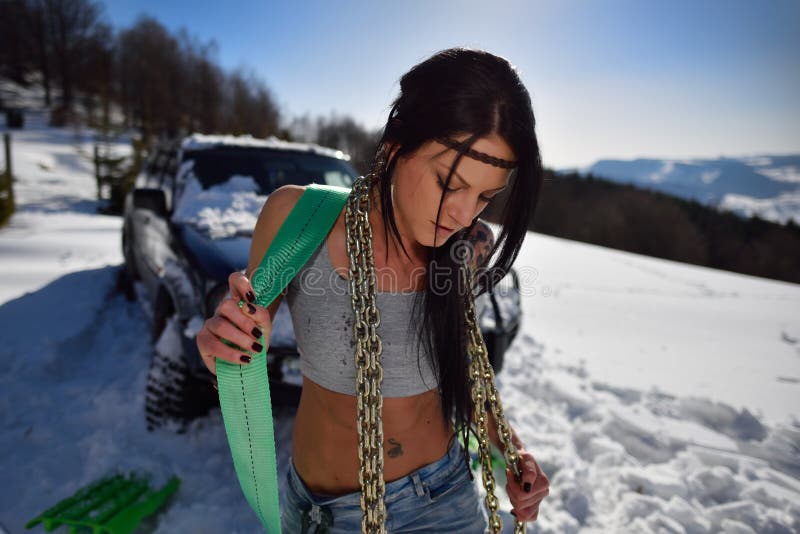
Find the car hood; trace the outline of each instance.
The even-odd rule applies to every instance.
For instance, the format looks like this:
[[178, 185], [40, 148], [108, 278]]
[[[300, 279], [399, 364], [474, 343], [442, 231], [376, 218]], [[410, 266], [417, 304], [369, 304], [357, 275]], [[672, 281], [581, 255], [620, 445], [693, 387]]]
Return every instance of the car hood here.
[[206, 278], [213, 279], [221, 282], [226, 280], [231, 272], [245, 269], [248, 263], [251, 240], [251, 235], [242, 235], [213, 239], [207, 233], [191, 224], [178, 223], [174, 225], [173, 232], [187, 259], [192, 266], [202, 272]]

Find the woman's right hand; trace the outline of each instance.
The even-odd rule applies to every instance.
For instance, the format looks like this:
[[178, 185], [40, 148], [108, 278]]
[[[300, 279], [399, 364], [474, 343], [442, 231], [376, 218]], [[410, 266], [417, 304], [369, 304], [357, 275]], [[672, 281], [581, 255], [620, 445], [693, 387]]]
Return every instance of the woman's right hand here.
[[[255, 304], [255, 293], [248, 279], [243, 273], [237, 271], [228, 275], [229, 295], [220, 302], [213, 316], [206, 320], [196, 337], [197, 346], [203, 362], [212, 374], [216, 375], [216, 357], [238, 364], [249, 364], [251, 357], [222, 342], [222, 338], [246, 350], [260, 353], [262, 349], [259, 338], [263, 335], [264, 342], [268, 343], [272, 328], [272, 323], [267, 308]], [[244, 305], [240, 308], [238, 303], [244, 299]]]

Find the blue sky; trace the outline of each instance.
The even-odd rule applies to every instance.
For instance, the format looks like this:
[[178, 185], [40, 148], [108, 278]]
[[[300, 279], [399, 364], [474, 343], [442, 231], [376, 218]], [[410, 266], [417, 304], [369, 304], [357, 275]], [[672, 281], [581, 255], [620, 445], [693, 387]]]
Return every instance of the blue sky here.
[[621, 0], [589, 1], [504, 1], [306, 2], [116, 0], [105, 2], [107, 17], [117, 29], [131, 25], [142, 12], [155, 17], [171, 30], [183, 27], [202, 41], [216, 40], [218, 61], [227, 69], [249, 68], [269, 86], [285, 116], [347, 114], [366, 127], [376, 128], [385, 123], [391, 101], [399, 90], [399, 78], [414, 65], [439, 50], [455, 46], [482, 48], [509, 59], [517, 68], [531, 95], [543, 161], [549, 167], [583, 166], [602, 158], [685, 158], [800, 153], [800, 15], [800, 2], [787, 0], [763, 2], [670, 0], [661, 2]]

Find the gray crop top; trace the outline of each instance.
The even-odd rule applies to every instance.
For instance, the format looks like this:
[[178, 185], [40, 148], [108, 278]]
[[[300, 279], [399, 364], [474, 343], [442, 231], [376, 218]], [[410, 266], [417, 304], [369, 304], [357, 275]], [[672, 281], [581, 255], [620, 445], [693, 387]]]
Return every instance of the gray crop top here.
[[[351, 305], [349, 281], [336, 272], [329, 257], [326, 238], [288, 285], [285, 296], [292, 320], [297, 347], [300, 357], [302, 374], [325, 388], [345, 394], [356, 395], [353, 329], [353, 313]], [[419, 343], [420, 355], [418, 359], [416, 333], [410, 320], [416, 292], [382, 292], [376, 290], [376, 302], [381, 319], [376, 331], [382, 340], [382, 357], [383, 377], [381, 388], [384, 397], [404, 397], [419, 394], [439, 386], [432, 363], [424, 343]]]

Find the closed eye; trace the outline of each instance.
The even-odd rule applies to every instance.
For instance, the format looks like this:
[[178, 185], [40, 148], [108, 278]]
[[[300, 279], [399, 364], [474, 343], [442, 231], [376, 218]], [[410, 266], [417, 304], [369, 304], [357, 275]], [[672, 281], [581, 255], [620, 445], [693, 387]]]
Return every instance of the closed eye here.
[[[454, 192], [458, 191], [458, 189], [446, 188], [443, 180], [440, 175], [437, 174], [437, 179], [440, 189], [444, 190], [447, 192]], [[491, 201], [492, 197], [486, 197], [485, 195], [481, 195], [479, 196], [482, 201], [487, 202]]]
[[440, 175], [437, 174], [437, 178], [440, 188], [448, 192], [454, 192], [458, 190], [450, 188], [446, 189], [445, 186], [444, 182]]

